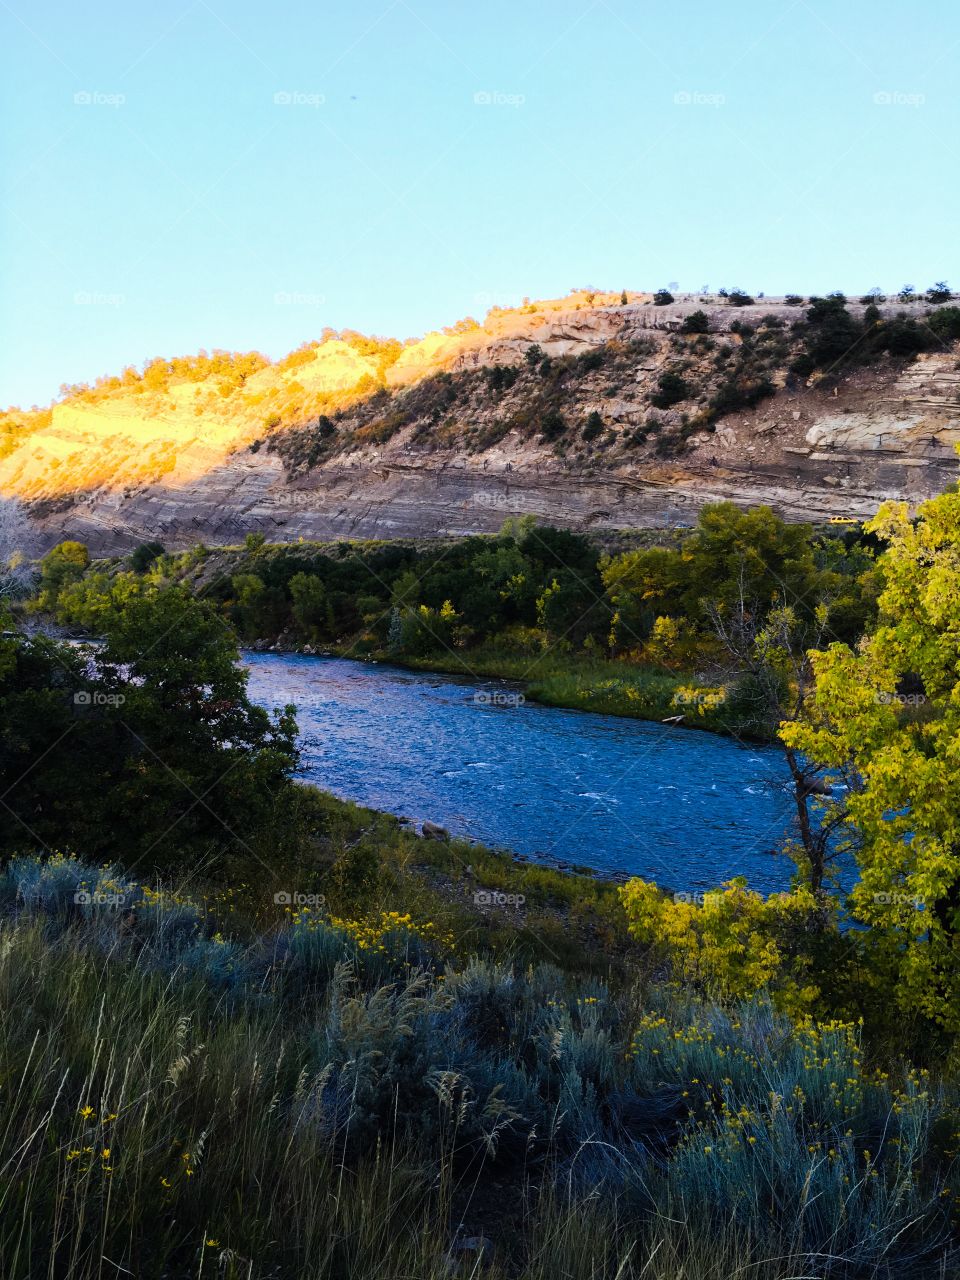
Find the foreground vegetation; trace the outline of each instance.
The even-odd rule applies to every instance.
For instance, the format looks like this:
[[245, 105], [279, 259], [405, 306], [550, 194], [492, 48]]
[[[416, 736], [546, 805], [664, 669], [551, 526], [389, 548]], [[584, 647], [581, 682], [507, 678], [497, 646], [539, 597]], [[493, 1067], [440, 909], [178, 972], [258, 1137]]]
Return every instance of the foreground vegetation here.
[[205, 904], [131, 881], [113, 870], [55, 857], [12, 859], [0, 879], [0, 994], [18, 1016], [5, 1020], [0, 1045], [5, 1160], [0, 1188], [0, 1251], [9, 1280], [52, 1274], [85, 1280], [128, 1271], [140, 1277], [360, 1277], [472, 1275], [546, 1277], [920, 1275], [952, 1256], [956, 1103], [951, 1091], [916, 1069], [878, 1070], [866, 1063], [856, 1025], [792, 1024], [761, 1000], [724, 1009], [654, 983], [619, 985], [463, 953], [458, 940], [396, 913], [372, 925], [298, 909], [268, 932], [251, 933], [224, 892]]

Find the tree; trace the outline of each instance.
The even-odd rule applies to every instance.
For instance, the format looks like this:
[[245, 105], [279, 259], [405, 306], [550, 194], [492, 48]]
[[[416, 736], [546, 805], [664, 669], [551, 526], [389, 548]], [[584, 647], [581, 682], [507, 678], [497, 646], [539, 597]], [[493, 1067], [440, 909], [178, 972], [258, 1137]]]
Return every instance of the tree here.
[[567, 425], [563, 416], [557, 409], [549, 409], [543, 415], [541, 422], [541, 442], [552, 442], [557, 440], [565, 433]]
[[75, 541], [66, 540], [58, 544], [41, 559], [40, 587], [38, 602], [40, 608], [51, 611], [56, 609], [61, 591], [82, 578], [90, 562], [89, 552], [85, 544]]
[[33, 577], [32, 557], [35, 553], [37, 540], [36, 531], [23, 505], [14, 498], [0, 497], [0, 599], [18, 597], [26, 592]]
[[811, 657], [816, 683], [806, 719], [783, 725], [782, 740], [792, 749], [849, 777], [848, 821], [858, 834], [857, 865], [859, 876], [848, 901], [853, 921], [870, 928], [863, 942], [887, 990], [893, 992], [905, 1011], [916, 1010], [954, 1032], [960, 1030], [960, 715], [960, 495], [951, 492], [923, 505], [914, 522], [905, 503], [886, 503], [867, 528], [888, 544], [878, 563], [883, 584], [878, 628], [855, 650], [841, 643]]
[[841, 297], [812, 297], [806, 314], [807, 328], [804, 338], [805, 351], [794, 363], [794, 370], [802, 374], [808, 373], [817, 368], [823, 369], [833, 367], [849, 359], [862, 335], [862, 330], [847, 309], [846, 300]]
[[960, 338], [960, 306], [944, 306], [930, 316], [927, 325], [934, 334], [943, 341], [952, 341]]
[[650, 397], [651, 402], [656, 408], [667, 409], [689, 397], [689, 388], [684, 378], [676, 371], [669, 370], [660, 375], [658, 382], [658, 389]]
[[680, 332], [686, 334], [705, 334], [709, 332], [709, 319], [704, 311], [699, 309], [686, 317], [681, 325]]
[[60, 590], [58, 618], [103, 637], [97, 647], [75, 648], [41, 636], [0, 638], [0, 772], [8, 788], [0, 816], [0, 847], [3, 851], [74, 850], [93, 861], [109, 860], [147, 872], [154, 868], [211, 866], [226, 857], [273, 863], [299, 840], [299, 795], [291, 780], [297, 758], [292, 707], [272, 716], [249, 701], [234, 636], [215, 608], [179, 586], [159, 585], [135, 574], [95, 575]]
[[581, 645], [591, 633], [595, 632], [601, 619], [605, 619], [606, 612], [602, 598], [589, 582], [575, 572], [561, 570], [547, 584], [536, 602], [538, 624], [548, 635], [553, 643], [558, 646]]
[[730, 306], [740, 307], [754, 304], [754, 298], [739, 288], [733, 288], [728, 295], [728, 302]]
[[937, 304], [945, 303], [951, 301], [953, 297], [952, 291], [946, 281], [938, 281], [927, 290], [927, 299], [930, 303]]
[[273, 634], [282, 626], [285, 612], [285, 602], [282, 592], [277, 588], [268, 586], [257, 573], [234, 574], [231, 581], [235, 597], [234, 616], [242, 635], [250, 640]]
[[680, 614], [682, 606], [680, 601], [686, 580], [686, 566], [678, 553], [672, 548], [652, 547], [623, 553], [606, 561], [602, 571], [604, 587], [612, 607], [611, 644], [616, 651], [625, 652], [638, 649], [644, 644], [651, 633], [657, 618]]
[[655, 292], [653, 299], [654, 305], [661, 306], [672, 304], [675, 300], [673, 294], [666, 289], [660, 289]]
[[[695, 626], [699, 645], [692, 655], [684, 653], [685, 665], [712, 671], [714, 683], [728, 690], [725, 706], [730, 732], [772, 740], [782, 719], [801, 716], [813, 682], [808, 651], [833, 635], [833, 602], [850, 596], [849, 580], [836, 570], [818, 565], [810, 527], [787, 524], [767, 506], [741, 512], [733, 503], [710, 504], [699, 513], [697, 529], [677, 548], [651, 548], [629, 552], [606, 562], [602, 576], [614, 610], [612, 642], [619, 649], [637, 649], [669, 666], [670, 652], [656, 652], [665, 644], [690, 643], [680, 624]], [[793, 785], [800, 841], [792, 851], [804, 883], [818, 896], [828, 883], [836, 848], [831, 838], [843, 820], [830, 804], [820, 766], [783, 745]]]
[[602, 416], [595, 410], [588, 415], [580, 437], [587, 442], [591, 441], [601, 434], [604, 426]]
[[324, 628], [327, 621], [327, 598], [325, 586], [320, 578], [315, 575], [299, 572], [291, 578], [288, 585], [292, 603], [293, 616], [297, 625], [314, 639]]
[[131, 553], [130, 560], [131, 568], [138, 573], [144, 573], [164, 552], [164, 548], [161, 543], [154, 541], [141, 544]]
[[[812, 619], [803, 620], [801, 610], [783, 603], [764, 613], [762, 602], [752, 601], [744, 593], [733, 609], [709, 602], [707, 606], [715, 632], [722, 645], [725, 661], [720, 664], [721, 675], [733, 684], [727, 708], [734, 733], [748, 729], [752, 735], [771, 739], [785, 720], [801, 723], [805, 719], [814, 681], [810, 653], [824, 643], [829, 633], [829, 608], [825, 600], [818, 600]], [[803, 885], [825, 906], [840, 860], [849, 850], [850, 842], [836, 839], [847, 819], [843, 801], [835, 798], [823, 764], [780, 741], [791, 779], [799, 840], [787, 847]]]
[[447, 599], [437, 611], [424, 605], [408, 610], [402, 615], [400, 627], [400, 650], [405, 654], [422, 657], [435, 652], [452, 650], [454, 643], [454, 632], [458, 617], [452, 603]]

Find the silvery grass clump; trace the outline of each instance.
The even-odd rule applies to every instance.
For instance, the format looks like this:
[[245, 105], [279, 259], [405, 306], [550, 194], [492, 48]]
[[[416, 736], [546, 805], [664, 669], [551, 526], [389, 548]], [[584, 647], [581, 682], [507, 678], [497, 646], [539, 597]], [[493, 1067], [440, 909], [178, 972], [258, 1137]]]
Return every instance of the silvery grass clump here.
[[909, 1067], [895, 1074], [866, 1067], [857, 1025], [792, 1021], [779, 1015], [762, 999], [727, 1010], [661, 991], [658, 1008], [642, 1018], [629, 1050], [634, 1070], [674, 1088], [687, 1113], [679, 1139], [665, 1160], [643, 1177], [642, 1194], [664, 1218], [679, 1218], [706, 1235], [733, 1225], [758, 1256], [775, 1245], [815, 1275], [875, 1275], [894, 1265], [906, 1274], [912, 1264], [921, 1267], [948, 1245], [955, 1178], [944, 1134], [957, 1125], [943, 1086], [934, 1084], [926, 1071]]
[[170, 891], [161, 891], [130, 879], [110, 865], [95, 867], [72, 857], [57, 854], [46, 858], [24, 856], [12, 858], [0, 875], [0, 914], [31, 916], [43, 921], [51, 935], [65, 929], [80, 930], [86, 940], [104, 950], [118, 950], [135, 955], [142, 964], [195, 974], [220, 986], [237, 986], [249, 976], [245, 967], [248, 949], [209, 930], [204, 911], [194, 902]]
[[459, 1016], [455, 995], [425, 971], [413, 972], [405, 981], [364, 990], [347, 964], [338, 967], [328, 997], [325, 1019], [312, 1044], [317, 1061], [326, 1063], [326, 1073], [313, 1101], [313, 1117], [336, 1141], [356, 1150], [366, 1149], [386, 1133], [401, 1134], [427, 1151], [444, 1152], [460, 1161], [503, 1158], [503, 1144], [515, 1155], [533, 1140], [535, 1123], [545, 1112], [534, 1082], [522, 1068], [504, 1056], [477, 1044]]

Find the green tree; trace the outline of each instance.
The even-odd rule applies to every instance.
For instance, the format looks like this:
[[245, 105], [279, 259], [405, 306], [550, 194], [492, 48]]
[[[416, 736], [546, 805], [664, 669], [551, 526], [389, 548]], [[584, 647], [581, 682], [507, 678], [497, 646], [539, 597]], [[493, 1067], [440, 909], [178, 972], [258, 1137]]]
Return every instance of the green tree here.
[[649, 397], [655, 407], [666, 409], [688, 398], [690, 393], [688, 385], [682, 375], [672, 369], [661, 374], [658, 380], [658, 390]]
[[705, 334], [709, 332], [709, 319], [706, 313], [699, 309], [686, 316], [679, 331], [684, 334]]
[[288, 585], [292, 603], [293, 616], [297, 625], [314, 639], [324, 631], [327, 621], [327, 594], [322, 580], [315, 575], [299, 572], [292, 577]]
[[251, 639], [269, 634], [270, 629], [271, 613], [269, 595], [266, 583], [257, 575], [252, 573], [234, 574], [231, 581], [235, 597], [234, 614], [242, 635]]
[[837, 296], [823, 297], [812, 297], [806, 315], [807, 328], [804, 337], [804, 351], [794, 364], [794, 371], [804, 374], [820, 369], [832, 368], [850, 359], [863, 333], [862, 328], [848, 312], [845, 299]]
[[960, 306], [945, 306], [932, 314], [926, 323], [939, 339], [949, 342], [960, 338]]
[[877, 563], [883, 581], [878, 628], [856, 649], [840, 643], [812, 656], [816, 685], [806, 719], [783, 724], [782, 737], [791, 748], [843, 774], [849, 784], [848, 819], [857, 836], [858, 879], [848, 901], [853, 920], [870, 928], [863, 942], [885, 986], [905, 1011], [918, 1011], [955, 1033], [960, 1030], [960, 715], [960, 494], [950, 493], [923, 505], [915, 522], [904, 503], [886, 504], [867, 528], [889, 544]]
[[58, 617], [104, 637], [98, 646], [79, 650], [44, 637], [17, 636], [0, 639], [0, 773], [9, 784], [0, 820], [0, 847], [6, 851], [56, 848], [144, 870], [176, 866], [209, 869], [227, 857], [262, 866], [293, 853], [302, 835], [300, 791], [290, 782], [297, 758], [292, 707], [272, 716], [249, 701], [233, 633], [214, 607], [179, 586], [159, 585], [131, 573], [112, 578], [98, 574], [61, 591]]
[[131, 553], [130, 562], [132, 569], [138, 573], [144, 573], [164, 552], [164, 546], [159, 542], [153, 541], [141, 544]]
[[601, 434], [604, 427], [603, 420], [600, 414], [596, 411], [592, 411], [588, 416], [581, 434], [581, 438], [587, 442], [591, 441]]
[[66, 587], [82, 578], [90, 563], [89, 552], [85, 544], [75, 541], [62, 541], [41, 559], [41, 573], [38, 603], [41, 608], [52, 611], [56, 608], [60, 592]]
[[599, 633], [608, 622], [609, 616], [602, 599], [582, 577], [574, 572], [561, 570], [546, 585], [536, 602], [538, 624], [547, 634], [554, 645], [579, 646], [590, 636]]
[[627, 552], [604, 561], [602, 574], [604, 586], [612, 608], [610, 641], [615, 650], [625, 652], [639, 648], [649, 636], [657, 618], [681, 613], [683, 607], [681, 600], [687, 580], [687, 565], [674, 549], [654, 547]]

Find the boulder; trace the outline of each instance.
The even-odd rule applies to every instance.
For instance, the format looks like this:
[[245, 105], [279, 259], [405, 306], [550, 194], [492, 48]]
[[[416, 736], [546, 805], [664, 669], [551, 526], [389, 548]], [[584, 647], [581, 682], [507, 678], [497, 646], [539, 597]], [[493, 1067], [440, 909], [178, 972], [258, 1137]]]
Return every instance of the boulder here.
[[430, 821], [423, 821], [421, 828], [421, 836], [426, 839], [445, 840], [449, 839], [450, 835], [449, 831], [441, 826]]

